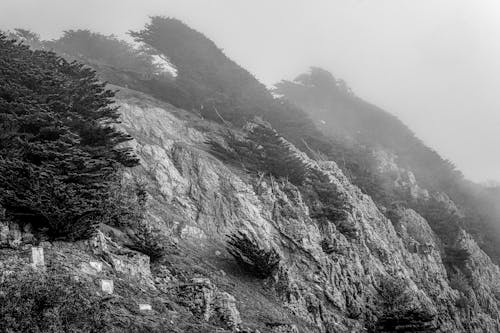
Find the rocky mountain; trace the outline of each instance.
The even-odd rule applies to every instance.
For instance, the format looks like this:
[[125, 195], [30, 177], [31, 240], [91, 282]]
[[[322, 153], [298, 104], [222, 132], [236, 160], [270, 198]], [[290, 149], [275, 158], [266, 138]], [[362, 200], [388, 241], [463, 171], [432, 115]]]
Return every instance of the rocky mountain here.
[[[45, 313], [41, 298], [16, 287], [30, 285], [54, 296], [67, 294], [65, 290], [50, 291], [50, 280], [83, 291], [90, 320], [85, 317], [75, 331], [142, 332], [500, 332], [499, 310], [500, 292], [500, 270], [463, 221], [471, 212], [442, 187], [430, 187], [409, 156], [400, 157], [402, 152], [381, 139], [374, 145], [367, 145], [366, 140], [350, 134], [359, 131], [358, 117], [345, 126], [327, 111], [320, 116], [293, 93], [281, 91], [290, 101], [272, 96], [259, 82], [229, 59], [207, 38], [176, 20], [155, 17], [143, 31], [132, 34], [149, 47], [145, 54], [159, 54], [170, 60], [177, 71], [176, 77], [151, 70], [148, 75], [79, 53], [79, 57], [112, 83], [121, 122], [115, 126], [134, 139], [119, 144], [134, 149], [139, 164], [122, 170], [124, 184], [140, 184], [143, 212], [132, 216], [143, 224], [112, 223], [100, 219], [91, 238], [68, 240], [41, 237], [32, 223], [19, 224], [14, 220], [0, 219], [1, 300], [14, 299], [20, 292], [27, 299], [36, 299], [42, 306], [30, 308], [44, 313], [37, 323], [40, 331], [55, 331], [65, 323], [50, 323], [50, 314]], [[2, 304], [0, 320], [14, 328], [5, 332], [23, 331], [21, 314]], [[60, 52], [67, 58], [73, 58], [79, 43]], [[141, 67], [152, 65], [142, 53]], [[325, 116], [335, 127], [325, 128]], [[338, 83], [349, 98], [353, 93]], [[74, 320], [71, 313], [59, 320]], [[40, 42], [45, 48], [57, 45]], [[60, 296], [56, 304], [66, 304]]]

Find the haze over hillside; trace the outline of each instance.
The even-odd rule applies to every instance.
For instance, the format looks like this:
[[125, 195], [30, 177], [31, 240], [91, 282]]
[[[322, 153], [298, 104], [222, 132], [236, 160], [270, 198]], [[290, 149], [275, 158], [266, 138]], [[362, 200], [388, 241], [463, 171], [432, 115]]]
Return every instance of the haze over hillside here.
[[[500, 218], [500, 187], [487, 187], [469, 181], [455, 164], [427, 145], [402, 120], [368, 100], [335, 73], [320, 67], [310, 67], [292, 79], [280, 79], [271, 90], [208, 36], [174, 17], [154, 15], [142, 26], [128, 31], [134, 43], [77, 25], [54, 40], [40, 37], [37, 30], [16, 29], [0, 33], [0, 276], [0, 332], [176, 332], [315, 333], [500, 332]], [[265, 61], [265, 50], [256, 49]], [[240, 38], [237, 44], [252, 45]]]
[[500, 65], [500, 30], [497, 18], [500, 13], [500, 5], [494, 0], [470, 1], [440, 0], [431, 2], [390, 0], [384, 1], [319, 1], [312, 3], [305, 1], [238, 1], [230, 0], [210, 1], [121, 1], [119, 5], [112, 1], [88, 1], [75, 3], [62, 0], [41, 1], [35, 0], [5, 0], [0, 5], [0, 29], [29, 28], [39, 33], [46, 39], [58, 37], [63, 30], [86, 27], [96, 31], [124, 36], [128, 30], [141, 28], [149, 15], [164, 15], [177, 17], [210, 37], [234, 59], [269, 86], [284, 78], [291, 79], [311, 66], [319, 66], [346, 80], [358, 95], [398, 116], [426, 143], [457, 164], [467, 177], [480, 182], [492, 179], [500, 180], [500, 157], [497, 146], [500, 142], [500, 101], [497, 97]]

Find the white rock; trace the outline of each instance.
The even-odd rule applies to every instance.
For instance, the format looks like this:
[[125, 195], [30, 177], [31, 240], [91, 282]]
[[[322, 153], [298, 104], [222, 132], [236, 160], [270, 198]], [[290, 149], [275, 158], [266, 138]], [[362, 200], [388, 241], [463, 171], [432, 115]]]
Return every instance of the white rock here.
[[114, 284], [113, 280], [101, 280], [101, 290], [106, 293], [109, 294], [113, 294], [114, 290]]
[[102, 262], [90, 261], [92, 262], [89, 262], [90, 267], [92, 267], [95, 271], [100, 272], [102, 271]]
[[139, 304], [139, 310], [142, 311], [152, 311], [152, 306], [149, 304]]
[[32, 262], [32, 266], [35, 268], [43, 268], [45, 267], [44, 256], [44, 252], [42, 247], [33, 247], [31, 248]]

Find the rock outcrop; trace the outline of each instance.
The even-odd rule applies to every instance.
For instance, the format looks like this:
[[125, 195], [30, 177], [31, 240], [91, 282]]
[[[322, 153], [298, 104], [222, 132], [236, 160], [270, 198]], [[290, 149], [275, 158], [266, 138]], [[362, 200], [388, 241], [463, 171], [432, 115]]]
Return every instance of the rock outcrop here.
[[[269, 316], [258, 329], [278, 330], [287, 325], [301, 332], [362, 332], [376, 326], [383, 314], [380, 288], [384, 279], [402, 279], [414, 310], [426, 310], [430, 317], [430, 327], [439, 332], [494, 332], [499, 330], [497, 302], [493, 292], [494, 282], [500, 279], [498, 269], [465, 232], [459, 243], [472, 253], [467, 265], [470, 269], [469, 284], [478, 301], [476, 306], [467, 308], [468, 314], [464, 317], [459, 306], [460, 292], [451, 287], [440, 250], [442, 246], [425, 219], [412, 210], [402, 208], [394, 211], [390, 221], [371, 199], [350, 183], [333, 161], [323, 162], [308, 160], [306, 165], [325, 177], [348, 202], [350, 208], [343, 222], [356, 231], [347, 236], [335, 224], [311, 218], [309, 208], [300, 189], [285, 180], [254, 176], [218, 160], [208, 152], [205, 142], [217, 136], [221, 126], [204, 120], [192, 114], [135, 92], [123, 91], [118, 98], [123, 117], [122, 128], [135, 138], [134, 145], [141, 159], [141, 166], [127, 176], [148, 181], [151, 198], [148, 221], [177, 240], [183, 248], [210, 263], [208, 271], [215, 274], [220, 266], [228, 269], [221, 281], [244, 286], [230, 291], [240, 309], [243, 327], [260, 316]], [[242, 229], [277, 250], [283, 258], [275, 275], [264, 282], [249, 281], [229, 265], [237, 265], [225, 250], [226, 235]], [[412, 195], [418, 198], [427, 198], [429, 193], [418, 186], [410, 173], [395, 179], [403, 186], [410, 186]], [[257, 299], [268, 307], [281, 308], [282, 316], [266, 314], [260, 309], [249, 309], [246, 303], [251, 304]], [[268, 297], [252, 296], [243, 288], [254, 288]]]
[[[396, 202], [390, 207], [380, 207], [348, 179], [333, 161], [314, 161], [286, 141], [282, 142], [304, 173], [320, 179], [328, 198], [319, 198], [310, 179], [300, 184], [264, 173], [252, 172], [212, 155], [207, 141], [223, 142], [228, 130], [243, 138], [252, 125], [242, 130], [207, 121], [194, 114], [130, 90], [122, 89], [117, 98], [122, 116], [121, 128], [135, 139], [131, 142], [141, 161], [140, 165], [125, 174], [125, 178], [145, 184], [148, 198], [145, 222], [171, 240], [176, 247], [160, 260], [151, 261], [148, 256], [128, 248], [124, 236], [109, 226], [103, 226], [93, 239], [71, 243], [35, 241], [29, 226], [22, 227], [6, 222], [0, 223], [0, 281], [8, 274], [30, 271], [29, 249], [35, 244], [44, 250], [47, 273], [56, 269], [92, 286], [101, 298], [112, 301], [117, 326], [126, 331], [135, 322], [173, 332], [364, 332], [500, 332], [498, 305], [500, 298], [500, 270], [465, 231], [460, 229], [452, 240], [444, 244], [425, 219], [415, 211]], [[228, 235], [243, 234], [259, 242], [257, 248], [273, 253], [272, 269], [266, 275], [248, 271], [252, 265], [239, 265], [228, 249]], [[390, 180], [415, 200], [436, 200], [459, 215], [458, 209], [444, 194], [432, 193], [420, 187], [411, 174], [397, 166], [390, 154], [379, 152], [380, 173], [397, 175]], [[339, 207], [328, 207], [339, 202]]]

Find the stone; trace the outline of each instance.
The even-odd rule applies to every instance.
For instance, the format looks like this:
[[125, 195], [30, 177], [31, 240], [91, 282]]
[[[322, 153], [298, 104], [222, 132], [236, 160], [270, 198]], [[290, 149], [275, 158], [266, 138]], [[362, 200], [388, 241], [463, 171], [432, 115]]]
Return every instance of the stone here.
[[95, 275], [98, 273], [102, 272], [103, 265], [102, 262], [92, 261], [88, 262], [90, 263], [84, 262], [80, 264], [80, 268], [84, 274]]
[[152, 277], [150, 267], [150, 260], [149, 256], [133, 251], [125, 255], [119, 255], [111, 253], [109, 257], [111, 261], [112, 266], [116, 271], [137, 279], [140, 279], [146, 281], [151, 281]]
[[114, 284], [113, 280], [101, 280], [101, 290], [105, 293], [109, 294], [113, 294], [114, 290]]
[[42, 247], [32, 247], [31, 250], [31, 256], [32, 266], [36, 269], [45, 268], [44, 253], [44, 251]]
[[92, 262], [89, 262], [90, 267], [94, 269], [97, 272], [101, 272], [102, 270], [102, 262], [90, 261]]
[[219, 317], [229, 328], [234, 329], [238, 328], [242, 322], [239, 311], [236, 306], [236, 299], [230, 294], [226, 292], [221, 292], [216, 295], [215, 309]]
[[[198, 125], [204, 120], [192, 115], [179, 117], [184, 111], [165, 104], [152, 103], [148, 98], [137, 97], [124, 91], [118, 98], [123, 118], [121, 127], [136, 139], [134, 144], [144, 166], [127, 171], [130, 178], [150, 180], [152, 199], [148, 215], [166, 233], [179, 240], [182, 246], [192, 247], [199, 255], [196, 259], [217, 255], [215, 249], [225, 253], [221, 247], [213, 248], [214, 244], [225, 244], [227, 232], [231, 230], [246, 230], [277, 246], [287, 259], [288, 273], [277, 276], [269, 284], [278, 297], [283, 315], [265, 320], [281, 324], [268, 326], [265, 332], [293, 332], [299, 330], [291, 324], [300, 321], [303, 332], [364, 332], [363, 321], [373, 322], [380, 310], [378, 290], [381, 276], [388, 274], [404, 277], [419, 293], [418, 303], [426, 307], [435, 307], [442, 315], [440, 322], [443, 332], [465, 332], [464, 326], [475, 327], [478, 332], [499, 332], [497, 302], [492, 295], [490, 285], [500, 280], [500, 271], [472, 240], [464, 237], [462, 248], [472, 249], [471, 267], [481, 267], [481, 271], [475, 270], [471, 276], [474, 293], [484, 306], [471, 309], [471, 314], [462, 316], [454, 305], [457, 292], [450, 287], [435, 236], [427, 221], [415, 212], [403, 211], [403, 216], [392, 223], [387, 219], [390, 211], [378, 205], [350, 181], [333, 161], [313, 161], [304, 156], [305, 164], [333, 187], [354, 209], [346, 219], [360, 235], [350, 242], [333, 231], [335, 226], [311, 218], [313, 206], [301, 204], [301, 191], [291, 184], [288, 191], [285, 180], [274, 181], [235, 172], [222, 161], [207, 153], [205, 143], [209, 139], [224, 140], [211, 127]], [[220, 312], [231, 314], [232, 300], [207, 281], [200, 280], [184, 284], [177, 289], [178, 296], [190, 311], [212, 321]], [[432, 197], [418, 182], [414, 175], [400, 166], [396, 155], [383, 151], [375, 152], [376, 166], [387, 184], [419, 200], [427, 200]], [[280, 201], [293, 207], [297, 217], [278, 220]], [[336, 250], [326, 257], [320, 243], [323, 238], [331, 239]], [[419, 243], [434, 245], [434, 250], [422, 248], [423, 252], [431, 252], [429, 256], [415, 255]], [[240, 282], [232, 273], [224, 279], [230, 284]], [[259, 304], [250, 292], [244, 304]], [[442, 194], [442, 201], [454, 211], [453, 202]], [[318, 272], [320, 279], [309, 279], [310, 272]], [[349, 310], [349, 304], [355, 304], [356, 310]], [[313, 293], [319, 300], [307, 298]], [[261, 312], [262, 317], [273, 315]], [[326, 253], [333, 249], [326, 245]], [[364, 310], [357, 320], [359, 310]], [[287, 314], [292, 312], [294, 320]]]
[[7, 224], [1, 223], [0, 224], [0, 247], [7, 246], [8, 246], [9, 232], [9, 228]]
[[149, 304], [139, 304], [139, 310], [142, 311], [152, 311], [152, 306]]

